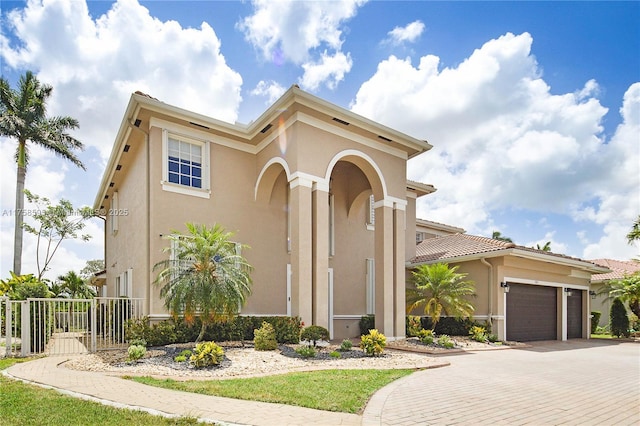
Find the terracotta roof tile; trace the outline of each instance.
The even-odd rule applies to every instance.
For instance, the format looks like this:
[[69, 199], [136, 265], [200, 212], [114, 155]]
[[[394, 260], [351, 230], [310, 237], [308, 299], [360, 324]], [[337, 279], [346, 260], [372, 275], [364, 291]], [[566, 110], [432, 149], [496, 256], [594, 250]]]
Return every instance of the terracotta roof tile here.
[[416, 256], [410, 263], [419, 263], [429, 261], [459, 257], [483, 253], [487, 253], [516, 247], [515, 243], [511, 243], [484, 237], [458, 233], [450, 235], [426, 239], [416, 247]]
[[521, 252], [523, 251], [541, 254], [562, 259], [584, 262], [596, 265], [595, 263], [581, 259], [561, 254], [555, 253], [518, 245], [512, 243], [485, 237], [466, 234], [454, 234], [450, 235], [442, 236], [427, 239], [420, 243], [416, 248], [416, 257], [410, 261], [411, 264], [463, 257], [495, 252], [508, 249], [516, 249]]
[[589, 262], [611, 269], [613, 272], [608, 273], [592, 275], [592, 282], [604, 281], [621, 279], [630, 274], [640, 271], [640, 263], [631, 261], [622, 261], [611, 259], [594, 259]]

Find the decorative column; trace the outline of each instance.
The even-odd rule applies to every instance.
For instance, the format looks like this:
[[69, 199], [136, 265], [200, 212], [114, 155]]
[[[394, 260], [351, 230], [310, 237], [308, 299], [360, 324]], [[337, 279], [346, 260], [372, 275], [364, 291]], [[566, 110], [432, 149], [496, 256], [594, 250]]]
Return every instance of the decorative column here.
[[312, 195], [312, 204], [313, 208], [312, 221], [312, 263], [313, 285], [312, 289], [313, 297], [313, 324], [317, 325], [330, 329], [328, 282], [329, 244], [329, 189], [327, 184], [319, 183], [314, 183]]
[[405, 239], [406, 231], [405, 214], [406, 204], [396, 202], [394, 207], [394, 284], [394, 304], [395, 312], [393, 337], [397, 339], [405, 337], [406, 331], [405, 323], [406, 311], [406, 301], [405, 290], [406, 286], [405, 279], [406, 263], [405, 254]]
[[375, 216], [375, 327], [386, 336], [394, 336], [394, 282], [394, 237], [393, 214], [393, 203], [387, 200], [382, 200], [374, 202]]
[[312, 180], [297, 177], [290, 182], [290, 189], [291, 193], [290, 200], [291, 238], [292, 298], [292, 315], [300, 317], [302, 321], [308, 324], [312, 324], [312, 203], [311, 196]]

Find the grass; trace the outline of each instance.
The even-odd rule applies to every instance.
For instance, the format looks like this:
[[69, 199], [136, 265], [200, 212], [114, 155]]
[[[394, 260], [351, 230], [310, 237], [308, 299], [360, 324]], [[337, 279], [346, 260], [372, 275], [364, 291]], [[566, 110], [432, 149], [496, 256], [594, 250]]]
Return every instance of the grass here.
[[611, 339], [615, 337], [609, 334], [591, 334], [591, 338], [600, 339]]
[[[121, 425], [125, 424], [144, 425], [192, 425], [197, 424], [196, 419], [186, 417], [171, 419], [161, 417], [138, 411], [114, 408], [97, 403], [66, 396], [56, 391], [46, 389], [12, 380], [0, 375], [0, 412], [2, 416], [1, 423], [8, 426], [13, 425], [46, 424], [50, 426], [91, 425]], [[30, 360], [28, 359], [2, 358], [0, 362], [0, 370], [7, 368], [16, 363]]]
[[202, 381], [198, 380], [178, 381], [167, 379], [156, 379], [149, 377], [129, 377], [129, 379], [145, 384], [175, 390], [240, 399], [286, 404], [328, 411], [352, 413], [360, 413], [373, 393], [384, 386], [415, 371], [407, 369], [397, 370], [370, 370], [331, 370], [291, 373], [266, 377]]

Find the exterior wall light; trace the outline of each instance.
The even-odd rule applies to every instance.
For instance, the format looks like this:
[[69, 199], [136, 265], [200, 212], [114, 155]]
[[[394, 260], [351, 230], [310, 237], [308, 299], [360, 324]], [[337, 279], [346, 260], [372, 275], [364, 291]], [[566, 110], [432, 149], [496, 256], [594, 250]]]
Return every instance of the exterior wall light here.
[[564, 291], [568, 297], [571, 297], [573, 293], [572, 294], [572, 289], [568, 288], [564, 288]]
[[504, 293], [509, 293], [510, 288], [508, 283], [506, 282], [502, 282], [501, 281], [500, 286], [504, 291]]
[[589, 292], [589, 293], [592, 299], [595, 299], [596, 297], [596, 292], [592, 290], [590, 291]]

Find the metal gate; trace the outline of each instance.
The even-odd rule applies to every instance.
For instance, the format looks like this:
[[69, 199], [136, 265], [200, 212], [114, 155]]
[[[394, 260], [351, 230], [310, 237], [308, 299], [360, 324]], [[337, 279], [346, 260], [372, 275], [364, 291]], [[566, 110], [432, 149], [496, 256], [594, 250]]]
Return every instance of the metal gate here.
[[55, 355], [77, 354], [126, 347], [125, 332], [125, 325], [128, 319], [139, 319], [142, 315], [142, 299], [116, 298], [70, 299], [54, 298], [43, 299], [11, 300], [1, 297], [0, 310], [2, 314], [0, 333], [0, 345], [5, 347], [3, 353], [7, 356], [26, 356], [38, 354]]

